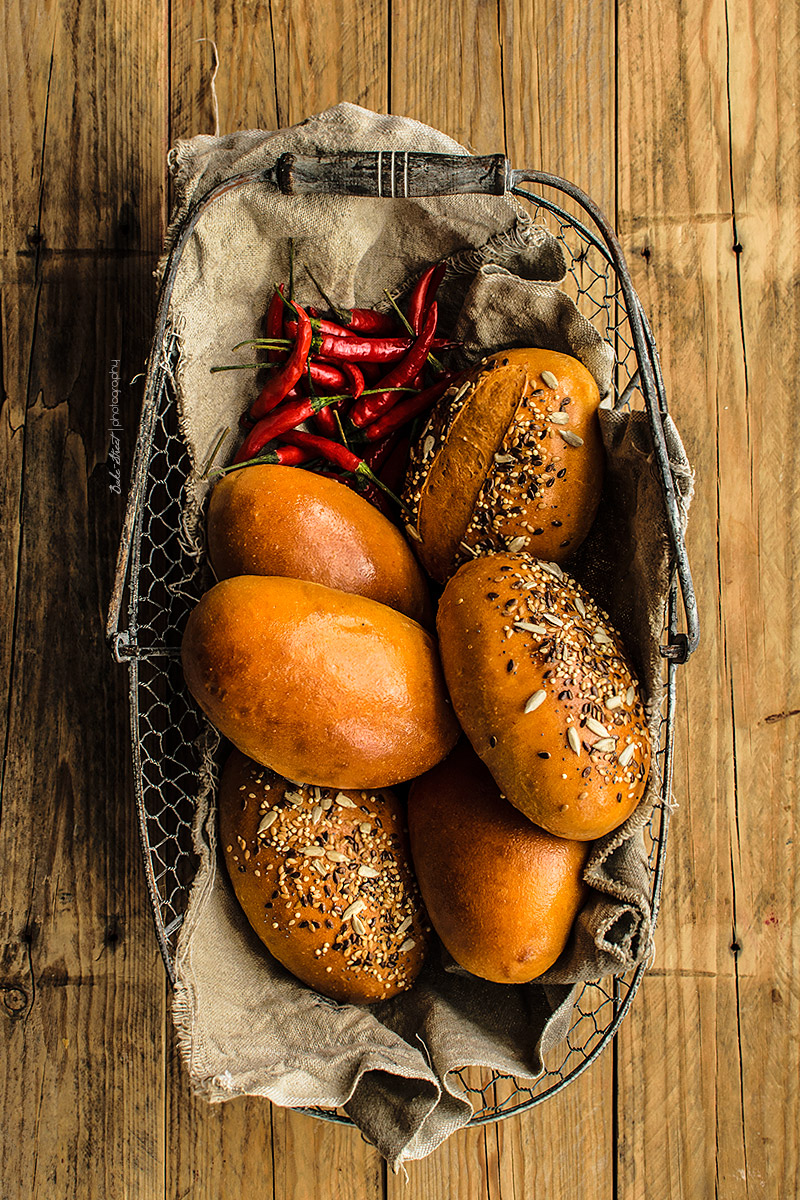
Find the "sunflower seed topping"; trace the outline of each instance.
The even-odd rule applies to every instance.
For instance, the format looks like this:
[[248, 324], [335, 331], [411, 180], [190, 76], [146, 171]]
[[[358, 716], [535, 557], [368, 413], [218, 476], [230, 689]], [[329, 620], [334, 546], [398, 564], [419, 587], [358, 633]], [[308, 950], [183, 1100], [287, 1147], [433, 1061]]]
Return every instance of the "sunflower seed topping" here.
[[636, 747], [636, 743], [630, 743], [622, 750], [618, 757], [618, 762], [620, 766], [624, 768], [628, 766], [632, 759], [635, 753]]
[[567, 739], [570, 747], [577, 756], [580, 756], [581, 752], [581, 741], [575, 726], [569, 726], [567, 734]]
[[541, 372], [541, 378], [546, 387], [552, 389], [556, 389], [558, 385], [558, 380], [552, 372], [546, 370]]
[[630, 707], [634, 703], [635, 699], [635, 687], [632, 685], [628, 687], [625, 696], [625, 701], [626, 705]]
[[614, 710], [622, 706], [624, 700], [624, 696], [620, 694], [613, 695], [605, 700], [605, 707], [609, 710]]
[[357, 806], [354, 801], [342, 792], [338, 792], [335, 798], [336, 803], [345, 808], [356, 808]]
[[314, 858], [320, 858], [325, 856], [325, 850], [321, 847], [312, 845], [299, 848], [299, 853], [307, 857]]
[[549, 420], [554, 424], [563, 426], [569, 423], [569, 416], [567, 413], [559, 412], [549, 414]]
[[398, 937], [402, 935], [411, 927], [412, 923], [412, 917], [410, 916], [404, 919], [404, 920], [398, 928], [396, 932]]
[[593, 633], [593, 641], [599, 645], [613, 645], [612, 639], [602, 630], [598, 629]]
[[516, 460], [513, 455], [509, 454], [495, 453], [494, 458], [494, 462], [500, 465], [504, 465], [516, 462]]
[[340, 852], [328, 849], [326, 852], [327, 858], [334, 863], [344, 863], [348, 862], [348, 856]]
[[374, 868], [367, 865], [360, 865], [357, 873], [360, 877], [373, 879], [379, 877], [380, 872]]
[[561, 434], [562, 439], [569, 445], [573, 447], [579, 447], [583, 445], [584, 441], [580, 436], [569, 430], [564, 430]]
[[558, 563], [541, 560], [538, 565], [544, 570], [559, 579], [564, 578], [564, 573]]
[[407, 534], [414, 540], [421, 543], [423, 539], [419, 533], [416, 528], [410, 525], [406, 525], [405, 528]]
[[317, 804], [312, 808], [311, 819], [312, 823], [316, 824], [320, 819], [322, 815], [323, 810], [321, 804]]
[[362, 937], [366, 935], [367, 929], [364, 923], [357, 914], [352, 917], [352, 926], [357, 934]]
[[614, 737], [606, 737], [598, 740], [591, 749], [594, 751], [598, 751], [603, 753], [615, 751], [616, 743]]
[[371, 827], [369, 823], [363, 822], [359, 827], [362, 834], [366, 836], [371, 832]]
[[508, 548], [509, 552], [515, 553], [524, 549], [527, 544], [528, 539], [523, 536], [519, 536], [512, 538], [508, 544]]
[[416, 943], [414, 939], [410, 937], [410, 939], [405, 940], [399, 948], [399, 953], [404, 953], [410, 951], [414, 947]]
[[342, 914], [342, 920], [348, 920], [357, 915], [366, 907], [366, 903], [363, 899], [359, 898], [347, 907]]
[[266, 833], [278, 818], [278, 814], [276, 810], [271, 810], [263, 817], [257, 829], [256, 836], [259, 837]]
[[540, 689], [533, 693], [527, 701], [524, 707], [524, 713], [527, 714], [536, 710], [547, 699], [547, 694], [545, 690]]
[[610, 736], [607, 728], [593, 717], [588, 716], [585, 723], [587, 728], [601, 738], [607, 738]]
[[547, 621], [552, 625], [560, 627], [563, 627], [563, 621], [556, 615], [548, 612], [542, 613], [542, 618]]
[[539, 635], [545, 635], [547, 631], [543, 626], [526, 621], [519, 621], [514, 623], [514, 628], [517, 630], [530, 632]]
[[300, 792], [286, 791], [284, 793], [284, 799], [291, 805], [295, 806], [303, 803], [304, 798]]
[[586, 610], [582, 600], [579, 596], [576, 596], [574, 601], [576, 609], [581, 617], [586, 618]]

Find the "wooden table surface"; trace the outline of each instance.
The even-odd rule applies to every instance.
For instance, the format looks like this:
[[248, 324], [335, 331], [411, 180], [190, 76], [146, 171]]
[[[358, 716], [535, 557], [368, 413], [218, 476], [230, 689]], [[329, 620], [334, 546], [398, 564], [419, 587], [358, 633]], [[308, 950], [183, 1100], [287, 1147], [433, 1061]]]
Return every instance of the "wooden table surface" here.
[[[254, 1198], [346, 1200], [545, 1197], [556, 1200], [794, 1197], [800, 1191], [798, 1090], [800, 1009], [800, 875], [796, 845], [800, 716], [797, 523], [800, 516], [796, 431], [798, 352], [799, 6], [774, 0], [526, 0], [264, 2], [107, 0], [105, 4], [8, 1], [3, 7], [5, 87], [0, 108], [0, 202], [2, 206], [2, 395], [0, 712], [5, 720], [0, 837], [1, 1200]], [[674, 812], [656, 957], [613, 1047], [564, 1092], [526, 1114], [457, 1135], [425, 1161], [394, 1177], [358, 1133], [247, 1099], [212, 1108], [191, 1098], [172, 1037], [168, 991], [146, 899], [129, 775], [125, 671], [112, 662], [102, 635], [124, 502], [109, 489], [110, 364], [120, 360], [123, 474], [126, 487], [141, 397], [141, 372], [155, 313], [153, 272], [170, 199], [165, 156], [175, 140], [215, 129], [212, 37], [220, 51], [216, 90], [220, 131], [289, 124], [342, 99], [430, 122], [478, 152], [506, 151], [515, 165], [540, 166], [580, 183], [614, 220], [660, 347], [670, 403], [698, 473], [689, 542], [702, 616], [702, 646], [680, 677]]]

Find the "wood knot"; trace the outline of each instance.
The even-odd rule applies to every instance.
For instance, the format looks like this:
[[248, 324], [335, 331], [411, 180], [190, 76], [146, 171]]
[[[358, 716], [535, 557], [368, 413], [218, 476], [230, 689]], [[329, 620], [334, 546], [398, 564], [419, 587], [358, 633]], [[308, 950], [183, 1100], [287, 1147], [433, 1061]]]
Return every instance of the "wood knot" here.
[[28, 995], [23, 989], [13, 986], [0, 985], [0, 998], [5, 1009], [9, 1016], [13, 1018], [17, 1018], [23, 1015], [28, 1007]]

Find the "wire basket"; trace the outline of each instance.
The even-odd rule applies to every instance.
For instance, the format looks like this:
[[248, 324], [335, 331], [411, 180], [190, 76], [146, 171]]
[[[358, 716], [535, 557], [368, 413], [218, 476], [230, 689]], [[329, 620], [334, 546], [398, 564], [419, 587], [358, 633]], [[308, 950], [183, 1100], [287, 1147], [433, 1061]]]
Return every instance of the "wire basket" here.
[[[193, 801], [199, 790], [199, 754], [195, 744], [208, 726], [185, 686], [180, 661], [180, 645], [186, 621], [205, 588], [204, 574], [181, 536], [182, 510], [192, 463], [179, 431], [172, 377], [178, 354], [177, 335], [166, 332], [168, 304], [181, 252], [204, 210], [220, 193], [262, 177], [249, 174], [229, 180], [202, 198], [188, 214], [165, 270], [107, 631], [115, 659], [128, 667], [134, 791], [146, 877], [158, 942], [171, 983], [175, 981], [174, 954], [196, 864], [192, 846]], [[630, 407], [638, 391], [647, 410], [663, 489], [675, 570], [665, 614], [663, 646], [665, 689], [657, 756], [663, 786], [646, 830], [653, 923], [658, 911], [670, 809], [677, 664], [686, 660], [698, 641], [697, 613], [664, 436], [667, 407], [655, 346], [615, 235], [588, 197], [568, 182], [540, 172], [510, 170], [502, 156], [492, 156], [502, 167], [503, 188], [532, 204], [535, 218], [549, 225], [564, 247], [569, 272], [564, 285], [584, 315], [616, 350], [613, 403], [615, 408]], [[473, 1106], [472, 1125], [489, 1122], [526, 1110], [559, 1090], [584, 1071], [613, 1037], [632, 1001], [646, 966], [641, 963], [633, 972], [581, 987], [568, 1037], [550, 1056], [543, 1074], [533, 1083], [493, 1072], [460, 1072], [460, 1081]], [[597, 233], [553, 200], [518, 186], [523, 179], [571, 198], [589, 215]], [[317, 1108], [301, 1110], [324, 1119], [350, 1123], [342, 1113]], [[686, 632], [679, 632], [679, 592], [682, 597]], [[434, 166], [441, 155], [416, 155]], [[377, 159], [378, 195], [381, 175], [380, 155]]]

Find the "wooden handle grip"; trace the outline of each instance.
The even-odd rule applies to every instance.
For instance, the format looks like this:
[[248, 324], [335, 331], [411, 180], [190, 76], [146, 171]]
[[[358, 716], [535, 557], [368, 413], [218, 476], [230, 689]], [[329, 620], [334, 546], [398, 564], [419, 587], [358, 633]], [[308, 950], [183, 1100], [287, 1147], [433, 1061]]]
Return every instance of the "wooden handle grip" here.
[[291, 195], [312, 194], [345, 194], [375, 197], [415, 197], [475, 193], [503, 195], [510, 185], [511, 174], [508, 162], [502, 154], [478, 157], [464, 155], [449, 155], [410, 151], [380, 151], [376, 152], [350, 152], [312, 156], [303, 156], [285, 153], [276, 162], [275, 175], [280, 192]]

